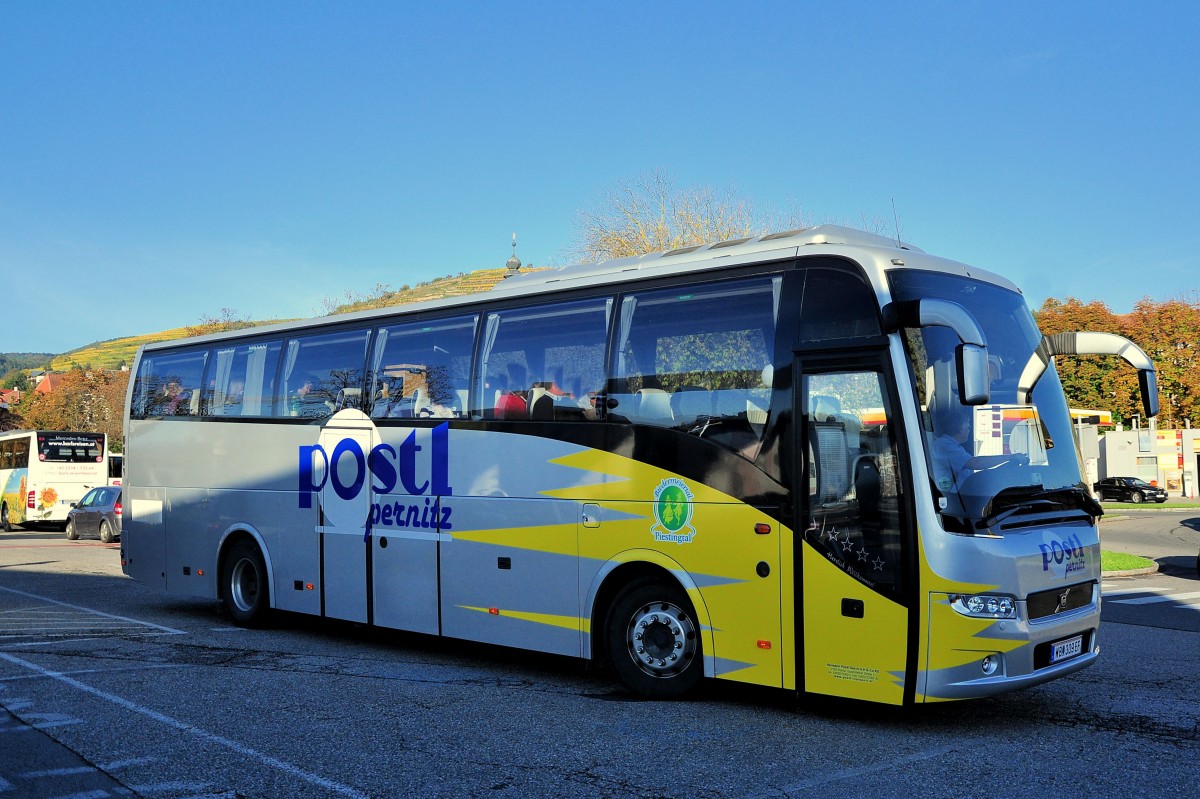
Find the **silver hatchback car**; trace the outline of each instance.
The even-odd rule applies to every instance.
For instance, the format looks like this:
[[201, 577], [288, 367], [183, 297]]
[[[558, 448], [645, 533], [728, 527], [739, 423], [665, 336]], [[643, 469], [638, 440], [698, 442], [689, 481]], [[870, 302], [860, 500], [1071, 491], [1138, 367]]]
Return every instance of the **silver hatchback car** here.
[[122, 514], [120, 486], [101, 486], [88, 491], [72, 508], [68, 513], [66, 527], [66, 539], [75, 540], [82, 535], [88, 536], [97, 535], [103, 543], [110, 543], [120, 536]]

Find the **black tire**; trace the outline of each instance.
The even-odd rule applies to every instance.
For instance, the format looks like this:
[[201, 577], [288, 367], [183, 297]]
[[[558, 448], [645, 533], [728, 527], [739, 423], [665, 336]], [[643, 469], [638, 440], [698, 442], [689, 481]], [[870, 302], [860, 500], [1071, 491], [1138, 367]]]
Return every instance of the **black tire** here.
[[12, 527], [9, 516], [9, 512], [7, 504], [3, 504], [0, 508], [0, 526], [2, 526], [5, 532], [12, 532]]
[[112, 543], [115, 537], [107, 520], [102, 520], [99, 529], [99, 537], [101, 542], [106, 543]]
[[1135, 504], [1141, 504], [1144, 500], [1144, 495], [1140, 492], [1135, 492], [1130, 497], [1131, 501]]
[[605, 635], [608, 659], [621, 682], [634, 693], [649, 699], [671, 699], [683, 696], [693, 689], [704, 675], [700, 632], [692, 606], [686, 594], [677, 585], [654, 582], [636, 582], [622, 590], [613, 603], [607, 616]]
[[223, 607], [235, 624], [244, 627], [257, 627], [264, 623], [270, 609], [268, 577], [264, 559], [256, 543], [252, 540], [244, 539], [233, 544], [222, 562], [220, 587]]
[[78, 539], [78, 532], [75, 525], [74, 519], [71, 518], [67, 520], [65, 528], [65, 535], [67, 540], [73, 541]]

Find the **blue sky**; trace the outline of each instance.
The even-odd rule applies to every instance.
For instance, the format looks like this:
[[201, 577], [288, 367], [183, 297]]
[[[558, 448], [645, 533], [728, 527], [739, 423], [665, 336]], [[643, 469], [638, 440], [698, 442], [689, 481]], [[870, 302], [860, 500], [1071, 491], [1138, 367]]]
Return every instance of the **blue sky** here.
[[1196, 298], [1200, 277], [1200, 58], [1195, 53], [1200, 5], [1191, 3], [739, 3], [65, 2], [17, 0], [0, 4], [0, 351], [65, 351], [95, 341], [194, 323], [227, 307], [254, 319], [319, 315], [323, 300], [503, 264], [515, 230], [524, 262], [561, 262], [576, 238], [575, 215], [619, 181], [664, 168], [679, 185], [731, 189], [762, 208], [804, 212], [815, 222], [891, 219], [894, 199], [903, 238], [931, 252], [1002, 273], [1020, 285], [1035, 308], [1047, 297], [1101, 300], [1121, 314], [1141, 299]]

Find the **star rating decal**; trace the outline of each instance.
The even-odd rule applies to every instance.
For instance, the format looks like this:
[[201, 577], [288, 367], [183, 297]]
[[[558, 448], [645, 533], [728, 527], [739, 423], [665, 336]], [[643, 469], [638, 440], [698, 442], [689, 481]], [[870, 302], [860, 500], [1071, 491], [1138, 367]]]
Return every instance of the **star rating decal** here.
[[[873, 572], [883, 572], [888, 561], [871, 552], [865, 544], [852, 542], [850, 530], [839, 530], [836, 525], [825, 527], [823, 519], [819, 521], [814, 519], [807, 530], [834, 555], [839, 555], [847, 561], [854, 559], [865, 570], [868, 564]], [[846, 562], [843, 567], [853, 571]]]

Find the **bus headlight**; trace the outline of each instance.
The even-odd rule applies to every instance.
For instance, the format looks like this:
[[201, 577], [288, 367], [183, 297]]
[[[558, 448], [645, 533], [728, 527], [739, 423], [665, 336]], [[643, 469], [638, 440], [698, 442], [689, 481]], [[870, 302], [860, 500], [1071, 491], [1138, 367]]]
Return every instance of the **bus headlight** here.
[[1016, 603], [1012, 597], [1000, 595], [978, 594], [976, 595], [950, 595], [951, 606], [958, 612], [966, 616], [980, 618], [1011, 619], [1016, 617]]

